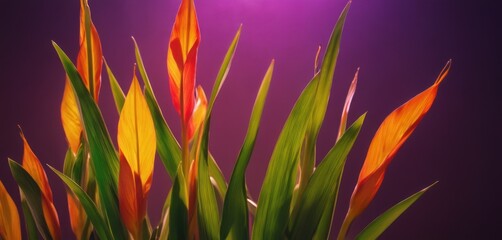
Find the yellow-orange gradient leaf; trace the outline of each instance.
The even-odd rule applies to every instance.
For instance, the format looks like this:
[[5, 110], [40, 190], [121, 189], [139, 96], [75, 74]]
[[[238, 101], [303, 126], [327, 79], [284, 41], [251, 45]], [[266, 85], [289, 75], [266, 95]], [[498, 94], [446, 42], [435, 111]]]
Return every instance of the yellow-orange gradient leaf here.
[[188, 124], [194, 107], [194, 99], [195, 75], [197, 52], [200, 40], [200, 33], [193, 0], [183, 0], [178, 11], [169, 42], [167, 60], [167, 64], [169, 79], [170, 91], [173, 103], [176, 109], [180, 115], [184, 124]]
[[204, 91], [200, 85], [197, 88], [197, 92], [196, 103], [190, 121], [188, 133], [188, 139], [192, 139], [193, 138], [193, 134], [198, 130], [203, 123], [205, 119], [207, 110], [207, 99], [205, 94]]
[[0, 180], [0, 239], [5, 239], [20, 240], [21, 238], [20, 221], [19, 216], [16, 205]]
[[154, 160], [156, 148], [156, 139], [153, 121], [147, 104], [142, 92], [135, 74], [130, 88], [125, 100], [120, 116], [118, 127], [118, 142], [120, 154], [119, 195], [120, 210], [122, 218], [126, 226], [133, 236], [138, 236], [142, 221], [146, 213], [146, 201], [148, 193], [150, 189], [154, 165]]
[[82, 239], [84, 227], [86, 222], [87, 216], [84, 210], [77, 197], [75, 196], [71, 193], [67, 193], [68, 208], [70, 220], [70, 224], [73, 232], [75, 236], [78, 240]]
[[[100, 87], [101, 85], [102, 57], [103, 59], [101, 45], [98, 33], [90, 17], [90, 13], [87, 2], [86, 0], [81, 0], [80, 5], [80, 23], [79, 50], [77, 58], [77, 69], [85, 84], [90, 92], [92, 87], [92, 94], [96, 102], [98, 101]], [[81, 140], [82, 126], [77, 102], [72, 88], [68, 79], [66, 79], [65, 87], [61, 107], [61, 118], [63, 127], [69, 146], [74, 154], [76, 154]], [[88, 16], [89, 24], [89, 34], [91, 37], [90, 45], [87, 44], [86, 29], [86, 16]], [[93, 76], [92, 78], [89, 77], [91, 72]], [[93, 56], [89, 58], [89, 52]]]
[[[87, 0], [81, 0], [80, 27], [80, 31], [79, 44], [80, 48], [77, 59], [77, 68], [85, 84], [89, 90], [92, 90], [93, 97], [97, 102], [101, 83], [101, 74], [103, 61], [103, 57], [100, 39], [97, 30], [92, 21]], [[86, 22], [86, 16], [88, 17], [89, 25], [90, 44], [87, 43]], [[92, 77], [89, 75], [92, 71]], [[91, 57], [88, 56], [90, 52]]]
[[68, 144], [73, 154], [77, 153], [81, 140], [82, 126], [80, 118], [80, 115], [75, 95], [68, 79], [66, 79], [65, 87], [64, 91], [63, 98], [61, 105], [61, 120]]
[[432, 105], [436, 96], [439, 85], [447, 75], [451, 65], [451, 60], [446, 65], [433, 85], [410, 100], [389, 114], [379, 127], [371, 143], [364, 163], [360, 173], [358, 181], [351, 198], [350, 205], [344, 224], [347, 225], [366, 208], [373, 199], [382, 183], [387, 168], [396, 153], [411, 134]]
[[55, 208], [53, 202], [52, 190], [51, 189], [45, 172], [39, 160], [32, 150], [25, 137], [22, 130], [20, 134], [24, 144], [23, 159], [22, 164], [23, 168], [27, 171], [37, 184], [42, 192], [42, 204], [44, 217], [50, 232], [53, 239], [61, 239], [61, 232], [59, 220], [56, 209]]

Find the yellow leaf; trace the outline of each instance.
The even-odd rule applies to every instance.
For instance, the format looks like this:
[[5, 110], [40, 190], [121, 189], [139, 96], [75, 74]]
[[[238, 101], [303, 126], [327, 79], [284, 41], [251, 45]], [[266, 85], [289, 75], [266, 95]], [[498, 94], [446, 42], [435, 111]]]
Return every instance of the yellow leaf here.
[[68, 79], [66, 79], [65, 87], [64, 91], [63, 98], [61, 105], [61, 118], [63, 127], [69, 147], [70, 147], [73, 154], [76, 154], [78, 150], [81, 141], [82, 127], [78, 106], [76, 100], [75, 95], [71, 86]]

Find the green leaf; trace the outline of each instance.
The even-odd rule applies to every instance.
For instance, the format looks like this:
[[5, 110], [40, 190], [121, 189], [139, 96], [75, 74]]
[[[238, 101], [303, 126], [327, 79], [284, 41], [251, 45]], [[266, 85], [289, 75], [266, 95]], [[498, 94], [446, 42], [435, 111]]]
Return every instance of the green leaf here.
[[38, 235], [36, 223], [31, 213], [27, 200], [22, 191], [21, 192], [21, 201], [24, 219], [27, 235], [27, 239], [32, 240], [36, 240], [38, 239]]
[[316, 158], [316, 144], [319, 132], [323, 122], [329, 100], [333, 79], [333, 77], [339, 51], [342, 33], [345, 21], [351, 2], [349, 1], [342, 12], [332, 32], [321, 67], [319, 74], [320, 80], [316, 96], [313, 113], [305, 138], [305, 140], [301, 155], [301, 176], [298, 197], [301, 197], [307, 182], [314, 170]]
[[169, 223], [170, 213], [169, 215], [171, 202], [172, 193], [173, 189], [171, 188], [165, 200], [165, 202], [162, 211], [161, 219], [158, 227], [157, 228], [157, 232], [158, 238], [156, 239], [167, 239], [168, 237], [169, 231], [169, 227], [170, 221]]
[[319, 82], [319, 75], [317, 74], [306, 87], [298, 99], [289, 116], [285, 124], [273, 151], [269, 165], [260, 194], [256, 216], [254, 223], [252, 235], [253, 239], [279, 239], [283, 238], [288, 222], [290, 205], [294, 186], [296, 181], [298, 157], [305, 133], [307, 129], [307, 124], [312, 114], [313, 107]]
[[169, 210], [169, 235], [168, 239], [173, 240], [179, 240], [188, 239], [188, 192], [185, 180], [181, 166], [177, 170], [178, 173], [173, 184], [172, 192], [171, 197], [171, 202]]
[[272, 61], [266, 73], [261, 85], [254, 105], [249, 124], [248, 130], [230, 181], [228, 193], [226, 194], [224, 203], [222, 221], [220, 232], [220, 239], [240, 239], [244, 240], [249, 238], [248, 214], [247, 203], [247, 192], [245, 178], [245, 172], [252, 154], [266, 98], [272, 77], [274, 65], [274, 61]]
[[114, 239], [109, 225], [106, 221], [101, 215], [98, 209], [92, 200], [82, 188], [75, 182], [69, 177], [60, 172], [53, 167], [49, 166], [53, 172], [57, 174], [65, 184], [79, 200], [86, 213], [88, 218], [92, 223], [96, 231], [97, 235], [100, 239], [110, 239], [110, 240]]
[[346, 159], [358, 135], [366, 115], [362, 115], [343, 135], [341, 138], [329, 152], [313, 174], [309, 180], [304, 193], [298, 201], [297, 205], [293, 212], [293, 217], [289, 224], [288, 232], [291, 239], [312, 239], [325, 210], [335, 205], [342, 173]]
[[107, 70], [108, 77], [114, 100], [119, 115], [121, 111], [125, 100], [125, 95], [117, 80], [115, 76], [111, 70], [106, 60], [104, 60], [105, 65]]
[[435, 182], [427, 187], [405, 199], [392, 207], [382, 214], [375, 219], [362, 230], [355, 239], [365, 239], [363, 240], [372, 239], [377, 239], [394, 221], [416, 201], [428, 190], [438, 182]]
[[241, 25], [238, 30], [230, 46], [229, 47], [222, 63], [214, 84], [211, 95], [209, 103], [208, 111], [208, 115], [212, 110], [214, 103], [223, 84], [228, 74], [233, 58], [237, 45], [239, 41], [242, 25]]
[[[47, 240], [52, 239], [51, 235], [44, 216], [42, 205], [42, 192], [38, 185], [28, 172], [20, 165], [16, 162], [9, 158], [9, 165], [12, 174], [22, 193], [27, 203], [31, 217], [32, 218], [27, 218], [33, 220], [39, 232], [43, 238]], [[33, 229], [34, 228], [30, 227], [28, 229], [30, 237], [31, 237]], [[25, 212], [24, 215], [29, 214]]]
[[99, 191], [101, 210], [106, 213], [105, 215], [110, 223], [115, 238], [120, 239], [126, 239], [126, 231], [120, 219], [120, 213], [118, 208], [117, 189], [117, 184], [119, 167], [116, 152], [113, 146], [107, 129], [103, 120], [99, 109], [85, 85], [75, 67], [68, 57], [58, 45], [53, 42], [55, 48], [67, 74], [78, 101], [83, 122], [84, 132], [89, 144], [92, 165], [94, 169], [95, 176]]
[[218, 207], [214, 190], [212, 186], [208, 169], [209, 153], [208, 148], [208, 144], [210, 120], [210, 115], [208, 115], [205, 122], [203, 135], [202, 136], [201, 146], [198, 164], [197, 189], [197, 213], [200, 238], [212, 240], [215, 239], [219, 239], [219, 224], [220, 224]]

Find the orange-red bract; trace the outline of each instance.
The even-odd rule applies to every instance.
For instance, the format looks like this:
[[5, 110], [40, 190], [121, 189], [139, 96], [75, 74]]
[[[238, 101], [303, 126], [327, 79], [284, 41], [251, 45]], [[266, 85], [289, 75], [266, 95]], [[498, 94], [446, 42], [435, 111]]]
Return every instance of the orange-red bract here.
[[196, 73], [195, 72], [196, 68], [197, 52], [200, 40], [200, 33], [195, 8], [193, 0], [182, 0], [172, 31], [169, 42], [168, 50], [167, 63], [170, 91], [175, 108], [180, 115], [183, 125], [188, 126], [194, 107], [194, 93]]
[[196, 90], [197, 93], [195, 106], [191, 117], [189, 122], [188, 135], [188, 139], [192, 139], [193, 138], [193, 134], [198, 130], [203, 123], [205, 119], [207, 110], [207, 99], [205, 94], [204, 91], [200, 85], [199, 85]]
[[21, 240], [20, 220], [16, 205], [0, 180], [0, 239], [4, 239]]
[[369, 204], [373, 199], [379, 189], [384, 177], [387, 168], [393, 158], [397, 152], [414, 130], [418, 124], [428, 111], [432, 105], [436, 96], [439, 85], [447, 75], [451, 65], [451, 61], [449, 61], [442, 71], [433, 85], [410, 100], [389, 114], [379, 127], [371, 143], [356, 186], [352, 195], [349, 208], [344, 224], [347, 228], [353, 219], [359, 215]]
[[41, 195], [44, 218], [49, 229], [51, 235], [53, 239], [61, 239], [61, 232], [59, 220], [56, 210], [54, 206], [52, 192], [45, 172], [39, 160], [32, 150], [25, 137], [23, 133], [20, 134], [24, 144], [23, 159], [22, 164], [23, 168], [27, 171], [37, 184], [41, 190], [42, 196]]
[[118, 127], [118, 136], [117, 136], [120, 154], [119, 189], [119, 204], [122, 220], [132, 236], [136, 237], [140, 236], [142, 222], [146, 214], [146, 201], [151, 185], [154, 166], [154, 160], [156, 148], [156, 139], [153, 121], [147, 104], [138, 82], [136, 75], [134, 75], [132, 83], [124, 103], [120, 116]]

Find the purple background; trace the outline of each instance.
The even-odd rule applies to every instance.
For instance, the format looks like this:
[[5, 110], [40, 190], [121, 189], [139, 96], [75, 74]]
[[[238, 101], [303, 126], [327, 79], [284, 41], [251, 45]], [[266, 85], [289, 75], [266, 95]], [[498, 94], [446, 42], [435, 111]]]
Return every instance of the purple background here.
[[[500, 87], [501, 52], [500, 19], [491, 3], [477, 4], [473, 1], [433, 0], [381, 0], [375, 1], [355, 0], [350, 10], [344, 32], [331, 100], [318, 145], [318, 156], [324, 156], [335, 141], [341, 108], [350, 82], [357, 67], [361, 67], [359, 83], [349, 118], [350, 122], [364, 112], [368, 113], [362, 132], [347, 162], [333, 230], [338, 229], [371, 138], [385, 116], [408, 99], [431, 85], [447, 60], [453, 58], [452, 71], [441, 87], [435, 104], [389, 167], [383, 186], [374, 201], [353, 226], [352, 236], [377, 215], [395, 203], [437, 180], [439, 184], [429, 191], [383, 235], [381, 239], [472, 239], [495, 238], [501, 225], [500, 153], [495, 152], [502, 142]], [[238, 26], [243, 23], [243, 30], [232, 68], [214, 109], [210, 148], [228, 179], [246, 130], [251, 108], [261, 79], [271, 59], [276, 58], [276, 66], [255, 151], [246, 175], [252, 195], [257, 199], [271, 152], [283, 124], [296, 98], [312, 75], [314, 57], [318, 44], [325, 46], [345, 1], [319, 0], [286, 1], [240, 0], [200, 1], [196, 1], [202, 37], [199, 56], [197, 81], [202, 84], [208, 95], [225, 52]], [[0, 104], [0, 178], [17, 202], [19, 197], [7, 164], [7, 156], [21, 162], [22, 144], [16, 124], [21, 125], [29, 142], [41, 161], [61, 169], [66, 145], [60, 121], [59, 108], [64, 86], [64, 72], [49, 40], [54, 40], [75, 60], [77, 50], [79, 5], [77, 0], [4, 1], [0, 18], [0, 67], [1, 71]], [[165, 63], [168, 39], [179, 1], [161, 0], [120, 0], [90, 1], [94, 22], [100, 34], [105, 56], [123, 87], [127, 89], [132, 77], [134, 59], [131, 35], [135, 36], [143, 53], [143, 58], [167, 121], [178, 135], [179, 122], [170, 101]], [[149, 212], [155, 224], [158, 219], [169, 181], [161, 163], [157, 160], [152, 192], [149, 201]], [[118, 117], [112, 99], [107, 77], [104, 73], [100, 103], [112, 137], [115, 142]], [[71, 237], [63, 183], [46, 168], [54, 193], [65, 238]]]

